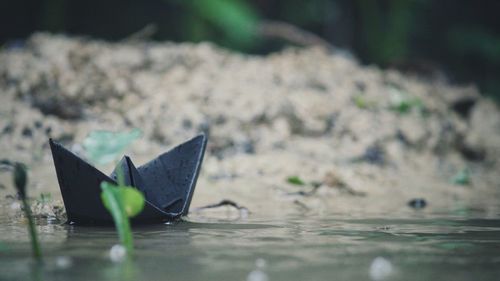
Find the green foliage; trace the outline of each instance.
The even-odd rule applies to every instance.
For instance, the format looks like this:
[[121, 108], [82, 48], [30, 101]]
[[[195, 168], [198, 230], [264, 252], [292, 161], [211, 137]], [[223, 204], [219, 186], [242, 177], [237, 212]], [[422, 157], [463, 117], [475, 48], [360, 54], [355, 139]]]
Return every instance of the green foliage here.
[[296, 176], [291, 176], [287, 178], [287, 182], [294, 185], [303, 186], [305, 185], [305, 183], [300, 177]]
[[500, 37], [483, 29], [468, 27], [456, 27], [448, 33], [448, 41], [450, 50], [460, 56], [475, 55], [491, 62], [500, 63]]
[[40, 262], [42, 259], [41, 249], [39, 243], [34, 221], [32, 214], [30, 205], [28, 201], [26, 188], [28, 180], [27, 169], [26, 165], [22, 163], [17, 162], [13, 162], [4, 159], [0, 161], [0, 164], [12, 167], [13, 169], [13, 179], [14, 185], [16, 189], [22, 204], [23, 208], [22, 208], [28, 221], [28, 229], [30, 234], [32, 250], [33, 257]]
[[[238, 0], [194, 0], [190, 1], [185, 1], [181, 2], [195, 15], [190, 18], [190, 24], [197, 33], [204, 32], [203, 24], [200, 20], [207, 22], [223, 33], [225, 37], [224, 40], [226, 44], [241, 49], [247, 49], [253, 45], [256, 39], [256, 30], [259, 18], [257, 13], [246, 1]], [[203, 37], [199, 33], [198, 37]]]
[[368, 107], [367, 104], [366, 99], [361, 95], [358, 95], [354, 96], [353, 100], [356, 106], [361, 109], [366, 109]]
[[451, 178], [451, 182], [454, 184], [459, 185], [469, 185], [471, 181], [470, 178], [470, 172], [468, 168], [465, 168], [463, 169], [457, 173]]
[[358, 94], [353, 97], [353, 101], [358, 108], [363, 109], [371, 109], [375, 107], [376, 105], [377, 104], [373, 101], [367, 100], [365, 96], [361, 94]]
[[338, 12], [338, 5], [335, 1], [325, 0], [314, 0], [310, 1], [296, 0], [287, 0], [283, 1], [279, 8], [280, 8], [279, 13], [285, 22], [290, 22], [298, 26], [305, 26], [318, 25], [322, 24], [330, 18], [327, 17], [332, 17], [332, 13], [334, 14]]
[[370, 60], [380, 64], [386, 65], [394, 61], [400, 60], [408, 55], [409, 47], [409, 37], [410, 33], [414, 27], [414, 9], [418, 1], [412, 0], [403, 1], [397, 0], [389, 0], [383, 6], [379, 1], [367, 0], [357, 0], [356, 3], [361, 16], [361, 20], [365, 51]]
[[101, 195], [101, 199], [104, 205], [111, 214], [118, 232], [121, 244], [125, 247], [129, 256], [133, 253], [133, 242], [132, 231], [131, 233], [129, 218], [138, 215], [143, 209], [145, 202], [143, 194], [135, 188], [121, 185], [116, 186], [116, 185], [106, 182], [102, 182], [101, 187], [102, 191]]
[[27, 175], [26, 166], [22, 163], [14, 163], [14, 169], [13, 176], [14, 184], [19, 195], [21, 199], [26, 199], [26, 195]]
[[39, 198], [38, 201], [39, 202], [43, 204], [50, 203], [52, 201], [52, 197], [51, 193], [41, 193]]
[[[144, 198], [141, 192], [136, 189], [137, 188], [122, 186], [116, 186], [106, 182], [101, 184], [101, 188], [106, 190], [110, 190], [119, 201], [122, 202], [126, 216], [129, 217], [133, 217], [139, 214], [142, 210], [144, 206]], [[108, 210], [112, 210], [112, 205], [108, 197], [101, 193], [101, 198], [105, 206]]]
[[100, 165], [104, 165], [116, 160], [131, 143], [142, 135], [141, 131], [139, 129], [135, 129], [129, 132], [120, 132], [116, 133], [107, 131], [97, 131], [91, 132], [83, 142], [83, 146], [89, 159], [94, 163]]
[[422, 114], [424, 111], [424, 106], [421, 100], [415, 97], [413, 97], [406, 93], [400, 90], [395, 88], [391, 88], [390, 95], [390, 102], [389, 108], [394, 111], [400, 114], [405, 114], [409, 113], [414, 109], [418, 109]]

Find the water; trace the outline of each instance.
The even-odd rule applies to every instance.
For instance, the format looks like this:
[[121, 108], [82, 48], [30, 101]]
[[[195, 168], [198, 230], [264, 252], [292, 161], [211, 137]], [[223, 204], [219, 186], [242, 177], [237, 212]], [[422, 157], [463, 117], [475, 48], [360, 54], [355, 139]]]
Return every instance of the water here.
[[[38, 225], [46, 261], [41, 267], [32, 261], [25, 226], [21, 220], [0, 216], [0, 280], [220, 280], [250, 280], [254, 281], [277, 280], [374, 280], [378, 275], [370, 275], [370, 267], [385, 266], [387, 261], [390, 266], [380, 280], [500, 280], [500, 220], [495, 218], [480, 218], [471, 214], [466, 216], [417, 214], [399, 218], [381, 215], [373, 217], [333, 214], [320, 217], [289, 217], [278, 219], [270, 219], [250, 217], [243, 220], [213, 220], [196, 216], [176, 225], [163, 225], [135, 228], [135, 259], [130, 262], [113, 263], [109, 257], [109, 250], [118, 241], [113, 228], [81, 227], [45, 223]], [[371, 265], [378, 256], [377, 265]]]

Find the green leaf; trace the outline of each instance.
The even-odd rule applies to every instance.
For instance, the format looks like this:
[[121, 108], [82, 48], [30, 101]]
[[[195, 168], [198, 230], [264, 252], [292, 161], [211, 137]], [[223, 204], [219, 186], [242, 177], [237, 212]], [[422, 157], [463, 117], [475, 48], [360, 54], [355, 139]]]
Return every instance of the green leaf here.
[[37, 201], [43, 204], [46, 204], [51, 202], [52, 201], [52, 197], [51, 193], [42, 193], [41, 192], [40, 197]]
[[423, 112], [424, 106], [421, 100], [417, 98], [413, 97], [406, 93], [400, 90], [395, 88], [390, 88], [390, 102], [389, 108], [394, 111], [400, 114], [406, 114], [411, 112], [414, 108], [418, 109]]
[[110, 196], [114, 196], [115, 200], [119, 200], [119, 203], [124, 212], [127, 217], [133, 217], [139, 214], [143, 210], [145, 202], [144, 195], [140, 191], [135, 188], [127, 186], [116, 186], [110, 183], [106, 182], [101, 182], [101, 188], [111, 194], [107, 195], [106, 196], [106, 192], [101, 193], [101, 198], [105, 207], [111, 212], [113, 207], [112, 206], [111, 200]]
[[302, 179], [297, 176], [291, 176], [287, 178], [287, 182], [291, 184], [296, 185], [302, 186], [306, 184], [305, 183]]
[[130, 227], [129, 217], [133, 217], [141, 212], [144, 206], [145, 199], [141, 192], [131, 187], [123, 186], [119, 186], [106, 182], [102, 182], [101, 187], [102, 191], [101, 195], [101, 199], [104, 205], [112, 215], [121, 243], [127, 250], [128, 256], [132, 255], [133, 247], [133, 239]]
[[365, 98], [361, 95], [357, 95], [355, 96], [354, 96], [353, 100], [356, 106], [361, 109], [366, 109], [368, 107]]
[[365, 99], [367, 98], [361, 94], [358, 94], [353, 97], [353, 101], [358, 108], [363, 109], [372, 109], [376, 106], [376, 102]]
[[259, 18], [258, 17], [258, 13], [246, 1], [238, 0], [194, 0], [190, 1], [184, 1], [185, 4], [190, 6], [191, 10], [195, 12], [197, 15], [222, 31], [230, 43], [242, 48], [250, 46], [256, 41], [256, 30]]
[[14, 170], [13, 175], [14, 179], [14, 183], [19, 195], [22, 199], [26, 198], [26, 194], [27, 176], [27, 170], [26, 166], [22, 163], [15, 163], [14, 166]]
[[451, 181], [453, 184], [460, 185], [466, 185], [470, 184], [470, 173], [469, 169], [465, 168], [464, 168], [452, 177]]
[[122, 187], [119, 191], [124, 205], [125, 211], [128, 217], [134, 217], [140, 213], [143, 209], [144, 208], [145, 200], [143, 194], [138, 190], [134, 188], [128, 187]]
[[28, 221], [28, 229], [30, 234], [32, 250], [33, 257], [38, 261], [42, 260], [41, 248], [39, 243], [36, 229], [34, 219], [32, 215], [31, 208], [27, 198], [27, 192], [26, 188], [28, 180], [27, 169], [26, 165], [22, 163], [18, 162], [12, 162], [4, 159], [0, 161], [0, 165], [7, 165], [13, 167], [13, 180], [22, 204], [22, 208]]
[[447, 38], [449, 50], [459, 57], [466, 56], [477, 56], [489, 61], [499, 63], [500, 61], [500, 38], [495, 34], [485, 29], [476, 28], [467, 26], [457, 26], [448, 31]]
[[106, 131], [96, 131], [92, 132], [84, 139], [83, 144], [87, 157], [94, 163], [100, 165], [104, 165], [114, 161], [121, 156], [123, 152], [131, 143], [142, 135], [141, 131], [139, 129], [135, 129], [129, 132], [123, 132], [117, 133]]

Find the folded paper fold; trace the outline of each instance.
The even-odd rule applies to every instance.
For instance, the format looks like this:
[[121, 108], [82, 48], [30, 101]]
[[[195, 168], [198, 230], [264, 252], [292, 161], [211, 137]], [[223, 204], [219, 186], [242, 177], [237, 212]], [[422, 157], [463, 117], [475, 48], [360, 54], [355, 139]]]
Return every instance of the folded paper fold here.
[[100, 184], [104, 181], [116, 184], [120, 168], [123, 175], [124, 184], [137, 188], [144, 194], [146, 201], [144, 209], [139, 215], [132, 219], [132, 223], [152, 223], [178, 220], [182, 216], [187, 215], [202, 162], [207, 141], [205, 135], [200, 135], [163, 154], [143, 165], [136, 168], [131, 159], [127, 156], [123, 157], [111, 175], [107, 176], [97, 169], [53, 140], [49, 140], [59, 184], [69, 223], [74, 224], [111, 224], [113, 221], [110, 215], [103, 205], [100, 198]]

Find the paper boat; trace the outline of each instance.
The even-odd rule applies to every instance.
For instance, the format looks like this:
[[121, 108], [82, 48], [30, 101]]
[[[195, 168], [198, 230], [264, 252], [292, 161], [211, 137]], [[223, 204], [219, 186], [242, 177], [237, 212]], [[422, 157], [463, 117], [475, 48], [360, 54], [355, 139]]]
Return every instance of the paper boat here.
[[68, 223], [84, 225], [95, 224], [113, 224], [112, 217], [102, 203], [100, 198], [101, 190], [100, 185], [102, 181], [116, 183], [116, 172], [119, 166], [123, 170], [125, 183], [142, 191], [146, 200], [143, 211], [132, 219], [132, 223], [140, 224], [165, 222], [178, 220], [182, 216], [187, 215], [204, 155], [207, 140], [204, 135], [200, 135], [163, 154], [143, 165], [136, 168], [129, 157], [124, 156], [111, 176], [107, 176], [90, 164], [52, 140], [49, 140], [59, 184], [68, 218]]

